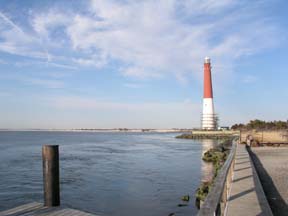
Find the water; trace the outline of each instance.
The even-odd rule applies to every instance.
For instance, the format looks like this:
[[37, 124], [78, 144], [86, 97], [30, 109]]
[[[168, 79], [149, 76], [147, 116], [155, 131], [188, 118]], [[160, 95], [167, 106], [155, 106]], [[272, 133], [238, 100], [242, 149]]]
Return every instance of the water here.
[[[163, 134], [139, 133], [100, 133], [78, 132], [0, 132], [0, 210], [11, 208], [21, 204], [37, 201], [42, 202], [42, 171], [41, 148], [42, 144], [60, 144], [60, 158], [61, 200], [63, 205], [105, 216], [162, 216], [166, 216], [173, 212], [178, 216], [185, 215], [197, 215], [197, 209], [194, 204], [194, 194], [201, 181], [201, 175], [207, 176], [207, 168], [201, 160], [202, 150], [202, 141], [175, 139], [176, 134], [170, 133]], [[182, 202], [180, 197], [188, 193], [191, 197], [188, 207], [178, 207], [177, 205]]]

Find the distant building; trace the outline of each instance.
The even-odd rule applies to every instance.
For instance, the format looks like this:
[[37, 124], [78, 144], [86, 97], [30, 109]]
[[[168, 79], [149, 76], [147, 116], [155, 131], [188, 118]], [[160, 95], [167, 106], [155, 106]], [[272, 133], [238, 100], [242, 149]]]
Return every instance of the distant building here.
[[230, 130], [230, 127], [228, 126], [222, 126], [218, 127], [218, 130]]

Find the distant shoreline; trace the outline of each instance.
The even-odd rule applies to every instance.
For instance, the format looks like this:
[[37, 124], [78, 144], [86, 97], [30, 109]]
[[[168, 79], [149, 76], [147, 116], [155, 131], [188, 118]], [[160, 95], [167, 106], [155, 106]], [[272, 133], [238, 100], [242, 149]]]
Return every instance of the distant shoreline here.
[[120, 128], [116, 129], [0, 129], [0, 132], [5, 132], [11, 131], [11, 132], [15, 131], [24, 132], [66, 132], [117, 132], [121, 133], [122, 132], [149, 133], [154, 133], [152, 132], [161, 133], [175, 133], [190, 132], [193, 130], [191, 129], [131, 129], [123, 128]]

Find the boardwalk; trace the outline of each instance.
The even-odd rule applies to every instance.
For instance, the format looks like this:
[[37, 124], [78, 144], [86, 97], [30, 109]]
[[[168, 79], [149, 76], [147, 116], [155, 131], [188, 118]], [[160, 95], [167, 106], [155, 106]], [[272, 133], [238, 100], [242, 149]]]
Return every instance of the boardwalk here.
[[56, 207], [48, 208], [43, 206], [43, 204], [34, 202], [35, 203], [30, 203], [25, 205], [19, 206], [15, 208], [0, 212], [0, 216], [49, 216], [97, 216], [95, 215], [77, 210], [60, 207]]
[[272, 213], [265, 196], [260, 182], [257, 175], [248, 153], [244, 145], [238, 145], [236, 153], [235, 165], [234, 170], [234, 174], [230, 194], [230, 196], [228, 200], [227, 213], [228, 216], [258, 215], [265, 216], [271, 216]]

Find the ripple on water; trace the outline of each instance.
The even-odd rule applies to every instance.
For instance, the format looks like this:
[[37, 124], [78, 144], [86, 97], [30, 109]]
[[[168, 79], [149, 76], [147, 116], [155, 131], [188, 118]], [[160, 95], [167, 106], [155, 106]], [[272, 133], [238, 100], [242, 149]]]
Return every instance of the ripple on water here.
[[197, 210], [194, 206], [194, 202], [189, 203], [189, 207], [178, 208], [177, 206], [181, 201], [181, 196], [188, 194], [193, 195], [201, 179], [201, 156], [202, 148], [201, 143], [188, 140], [174, 139], [175, 134], [125, 133], [88, 133], [36, 132], [0, 133], [0, 151], [0, 167], [0, 210], [31, 201], [42, 201], [42, 172], [41, 147], [43, 143], [60, 144], [60, 163], [61, 189], [62, 203], [75, 208], [111, 216], [121, 215], [130, 216], [152, 216], [167, 215], [172, 212], [176, 212], [178, 216], [188, 214], [195, 215]]

